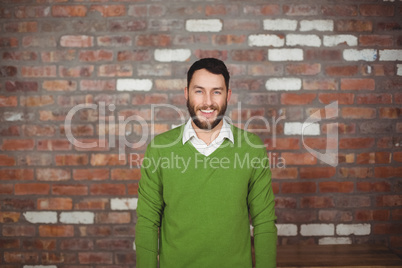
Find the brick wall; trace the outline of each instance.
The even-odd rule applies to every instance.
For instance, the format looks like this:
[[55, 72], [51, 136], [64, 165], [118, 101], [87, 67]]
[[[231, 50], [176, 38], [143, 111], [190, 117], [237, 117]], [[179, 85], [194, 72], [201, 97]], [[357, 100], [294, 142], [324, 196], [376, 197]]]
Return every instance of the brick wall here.
[[137, 164], [151, 135], [163, 132], [183, 122], [186, 111], [183, 93], [186, 71], [194, 60], [212, 56], [224, 60], [230, 69], [234, 94], [227, 114], [234, 123], [258, 134], [266, 142], [273, 169], [273, 184], [276, 200], [280, 244], [354, 244], [369, 243], [384, 244], [402, 254], [402, 124], [401, 120], [402, 88], [402, 2], [397, 0], [313, 1], [210, 1], [92, 0], [3, 0], [0, 4], [0, 220], [0, 267], [135, 267], [134, 241], [138, 182], [140, 174]]

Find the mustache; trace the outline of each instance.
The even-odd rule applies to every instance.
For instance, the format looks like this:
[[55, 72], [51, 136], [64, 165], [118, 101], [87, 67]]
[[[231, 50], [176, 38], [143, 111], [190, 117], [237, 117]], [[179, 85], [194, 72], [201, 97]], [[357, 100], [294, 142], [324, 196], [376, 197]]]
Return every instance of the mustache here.
[[198, 109], [203, 110], [208, 110], [209, 109], [213, 110], [217, 110], [220, 108], [216, 105], [212, 105], [208, 106], [203, 106]]

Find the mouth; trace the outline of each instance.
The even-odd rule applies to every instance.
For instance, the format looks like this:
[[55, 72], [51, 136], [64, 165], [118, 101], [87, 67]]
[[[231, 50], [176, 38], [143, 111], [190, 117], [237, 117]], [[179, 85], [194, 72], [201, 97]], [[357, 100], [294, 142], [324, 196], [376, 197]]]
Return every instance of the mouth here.
[[213, 109], [203, 110], [205, 109], [200, 109], [201, 112], [204, 117], [208, 117], [207, 118], [212, 116], [215, 110]]

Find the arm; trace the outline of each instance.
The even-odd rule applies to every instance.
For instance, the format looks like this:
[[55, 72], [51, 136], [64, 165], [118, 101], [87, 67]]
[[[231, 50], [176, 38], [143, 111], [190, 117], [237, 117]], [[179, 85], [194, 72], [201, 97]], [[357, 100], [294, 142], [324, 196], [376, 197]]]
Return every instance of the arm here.
[[[250, 181], [249, 185], [248, 204], [254, 230], [254, 240], [256, 268], [276, 268], [276, 256], [277, 234], [277, 230], [275, 224], [276, 217], [274, 207], [275, 205], [273, 191], [271, 185], [271, 173], [267, 159], [264, 163], [254, 170], [253, 176]], [[267, 157], [265, 148], [260, 150], [260, 157], [265, 158]]]
[[137, 213], [137, 221], [135, 233], [136, 256], [137, 260], [136, 265], [137, 268], [156, 268], [158, 263], [158, 229], [160, 226], [161, 216], [163, 212], [163, 206], [162, 185], [160, 173], [155, 167], [153, 160], [153, 150], [148, 146], [141, 171], [141, 178], [139, 182]]

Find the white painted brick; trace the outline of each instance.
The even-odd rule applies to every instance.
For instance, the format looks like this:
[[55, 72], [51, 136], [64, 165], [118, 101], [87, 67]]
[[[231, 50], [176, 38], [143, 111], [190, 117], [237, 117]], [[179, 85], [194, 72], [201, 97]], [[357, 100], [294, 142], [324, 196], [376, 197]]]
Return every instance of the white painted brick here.
[[267, 34], [261, 34], [257, 35], [250, 35], [248, 39], [248, 42], [249, 46], [260, 46], [258, 47], [265, 46], [280, 47], [284, 46], [285, 40], [285, 39], [277, 35]]
[[23, 268], [57, 268], [57, 266], [55, 265], [24, 265]]
[[297, 225], [293, 224], [277, 224], [278, 236], [296, 236], [297, 234]]
[[297, 27], [297, 20], [281, 19], [267, 19], [263, 21], [263, 26], [264, 30], [277, 31], [295, 31]]
[[159, 61], [160, 62], [183, 62], [189, 59], [191, 55], [191, 50], [189, 49], [156, 49], [154, 53], [155, 60]]
[[358, 39], [356, 36], [350, 35], [325, 35], [323, 38], [323, 42], [324, 46], [329, 47], [333, 47], [341, 44], [345, 44], [349, 46], [357, 46], [358, 44]]
[[375, 61], [377, 58], [377, 50], [375, 49], [364, 49], [360, 50], [354, 49], [345, 49], [343, 52], [343, 58], [347, 61], [358, 61], [362, 60], [363, 61]]
[[221, 20], [217, 19], [191, 19], [186, 21], [186, 30], [190, 32], [219, 32], [222, 30], [223, 26]]
[[285, 49], [269, 49], [268, 52], [268, 59], [271, 61], [303, 61], [304, 57], [303, 54], [303, 50], [298, 48], [294, 49], [287, 49], [283, 48]]
[[334, 224], [302, 224], [301, 227], [300, 234], [303, 236], [330, 236], [334, 235]]
[[137, 206], [138, 199], [136, 198], [113, 198], [115, 199], [111, 199], [111, 209], [114, 210], [136, 210]]
[[314, 30], [321, 31], [333, 31], [334, 27], [334, 22], [331, 20], [302, 20], [300, 23], [300, 31], [310, 31]]
[[323, 237], [325, 238], [320, 238], [318, 242], [320, 246], [321, 245], [331, 245], [348, 244], [352, 244], [351, 238], [347, 237]]
[[301, 46], [320, 47], [321, 45], [321, 39], [316, 35], [306, 35], [292, 34], [288, 34], [286, 37], [286, 45], [289, 46]]
[[152, 88], [152, 84], [153, 86], [152, 80], [146, 79], [118, 79], [117, 82], [117, 86], [116, 84], [117, 91], [150, 91]]
[[390, 49], [388, 50], [380, 50], [379, 53], [379, 60], [382, 61], [401, 61], [402, 59], [402, 50]]
[[315, 136], [320, 135], [320, 126], [318, 123], [314, 123], [310, 124], [303, 129], [303, 123], [299, 122], [286, 122], [284, 125], [284, 134], [287, 135], [296, 135]]
[[272, 91], [281, 91], [279, 90], [291, 91], [300, 90], [302, 86], [302, 82], [301, 79], [297, 78], [271, 78], [266, 81], [266, 89]]
[[402, 64], [397, 64], [397, 74], [398, 76], [402, 76]]
[[369, 235], [371, 232], [371, 225], [369, 224], [338, 224], [336, 228], [336, 233], [339, 235], [353, 235], [351, 234], [358, 235]]
[[31, 211], [23, 213], [23, 214], [26, 220], [31, 223], [45, 223], [49, 224], [53, 223], [57, 223], [57, 212], [50, 212], [46, 211], [38, 212]]
[[62, 212], [60, 215], [60, 221], [61, 223], [72, 224], [93, 224], [94, 222], [94, 218], [95, 216], [93, 212]]

